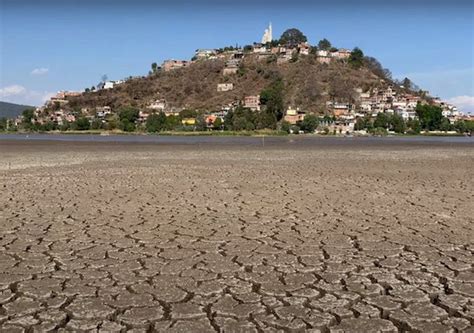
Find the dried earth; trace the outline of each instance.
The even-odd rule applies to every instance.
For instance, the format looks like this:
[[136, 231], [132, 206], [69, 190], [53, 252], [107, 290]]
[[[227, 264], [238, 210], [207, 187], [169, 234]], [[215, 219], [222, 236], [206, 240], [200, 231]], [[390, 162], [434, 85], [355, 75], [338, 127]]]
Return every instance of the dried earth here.
[[336, 144], [281, 143], [269, 141], [266, 146], [217, 144], [201, 145], [168, 145], [109, 143], [19, 142], [3, 140], [0, 144], [0, 329], [4, 332], [124, 331], [149, 332], [474, 332], [474, 220], [474, 145], [366, 142], [340, 141]]

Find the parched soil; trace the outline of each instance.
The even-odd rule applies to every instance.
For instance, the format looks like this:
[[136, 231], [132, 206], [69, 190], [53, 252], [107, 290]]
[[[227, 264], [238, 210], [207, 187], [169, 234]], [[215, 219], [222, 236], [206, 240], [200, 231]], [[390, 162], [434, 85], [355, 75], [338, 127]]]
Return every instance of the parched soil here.
[[474, 318], [474, 190], [474, 146], [449, 144], [422, 145], [403, 142], [397, 144], [277, 145], [176, 145], [2, 141], [0, 147], [0, 330], [11, 332], [93, 331], [118, 332], [132, 329], [136, 332], [465, 332], [473, 330]]

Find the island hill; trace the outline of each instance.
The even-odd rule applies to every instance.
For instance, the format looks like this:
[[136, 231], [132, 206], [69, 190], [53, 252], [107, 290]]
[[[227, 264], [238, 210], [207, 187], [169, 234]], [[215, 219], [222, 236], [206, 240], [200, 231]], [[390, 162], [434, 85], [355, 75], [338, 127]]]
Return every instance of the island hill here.
[[386, 69], [374, 58], [366, 56], [358, 47], [351, 50], [335, 47], [326, 38], [311, 46], [304, 34], [297, 29], [287, 29], [278, 40], [273, 39], [271, 24], [265, 31], [261, 43], [255, 43], [251, 45], [197, 50], [191, 60], [165, 60], [161, 66], [153, 62], [149, 75], [142, 77], [132, 77], [119, 81], [108, 81], [106, 76], [97, 87], [86, 88], [84, 92], [61, 92], [52, 98], [42, 107], [27, 112], [9, 126], [15, 128], [47, 130], [84, 130], [93, 129], [153, 132], [165, 131], [242, 130], [282, 130], [288, 132], [350, 133], [355, 131], [396, 132], [401, 133], [425, 130], [439, 130], [464, 132], [472, 128], [472, 118], [462, 115], [455, 107], [430, 96], [406, 78], [401, 82], [392, 79], [390, 71]]

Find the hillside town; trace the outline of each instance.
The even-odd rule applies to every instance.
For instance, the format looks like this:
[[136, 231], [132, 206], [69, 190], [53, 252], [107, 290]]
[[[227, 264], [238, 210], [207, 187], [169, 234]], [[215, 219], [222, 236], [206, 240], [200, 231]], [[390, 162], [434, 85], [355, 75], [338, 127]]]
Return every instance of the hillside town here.
[[[371, 126], [362, 126], [369, 118], [373, 120], [383, 117], [398, 119], [406, 124], [412, 121], [418, 121], [419, 115], [417, 108], [421, 105], [429, 105], [439, 108], [445, 123], [439, 129], [449, 132], [456, 132], [458, 122], [474, 122], [474, 116], [461, 113], [455, 106], [435, 97], [430, 97], [428, 92], [415, 89], [407, 78], [401, 82], [385, 82], [381, 78], [383, 88], [377, 87], [365, 90], [361, 87], [354, 88], [353, 99], [334, 98], [326, 101], [324, 109], [317, 112], [304, 108], [300, 105], [285, 105], [281, 118], [268, 127], [274, 129], [278, 128], [291, 133], [310, 132], [314, 133], [351, 134], [355, 133], [366, 134]], [[297, 61], [299, 57], [313, 55], [319, 64], [327, 65], [333, 62], [354, 62], [358, 52], [363, 53], [358, 49], [351, 50], [332, 47], [328, 40], [321, 40], [317, 46], [310, 45], [305, 38], [293, 38], [292, 34], [301, 33], [296, 29], [290, 29], [288, 41], [273, 40], [273, 32], [271, 22], [262, 37], [261, 42], [241, 47], [237, 46], [218, 49], [198, 49], [190, 60], [176, 59], [165, 60], [159, 67], [155, 62], [149, 75], [165, 72], [177, 71], [196, 63], [213, 60], [220, 60], [226, 62], [222, 72], [222, 83], [218, 83], [215, 88], [218, 93], [225, 94], [234, 90], [234, 84], [224, 79], [238, 74], [243, 60], [248, 57], [253, 57], [260, 61], [275, 62], [280, 65]], [[68, 108], [69, 98], [116, 88], [136, 78], [131, 77], [126, 79], [112, 81], [105, 78], [96, 86], [87, 89], [83, 92], [60, 91], [42, 106], [35, 109], [26, 120], [46, 130], [57, 129], [61, 130], [76, 129], [113, 129], [121, 126], [111, 125], [118, 120], [114, 116], [120, 110], [115, 110], [109, 105], [104, 105], [74, 109]], [[256, 129], [256, 126], [233, 126], [227, 123], [229, 114], [240, 108], [259, 114], [268, 108], [262, 101], [261, 92], [255, 91], [255, 95], [248, 95], [221, 106], [219, 109], [197, 112], [173, 105], [163, 98], [157, 98], [151, 101], [143, 108], [136, 110], [136, 115], [127, 120], [134, 125], [127, 128], [135, 130], [142, 128], [146, 130], [150, 117], [159, 114], [167, 116], [175, 126], [167, 129], [192, 130]], [[25, 115], [21, 115], [7, 124], [11, 127], [19, 127], [25, 123]], [[315, 118], [316, 126], [300, 126], [308, 117]], [[394, 131], [388, 120], [385, 130]], [[400, 132], [404, 133], [411, 126], [404, 126]]]

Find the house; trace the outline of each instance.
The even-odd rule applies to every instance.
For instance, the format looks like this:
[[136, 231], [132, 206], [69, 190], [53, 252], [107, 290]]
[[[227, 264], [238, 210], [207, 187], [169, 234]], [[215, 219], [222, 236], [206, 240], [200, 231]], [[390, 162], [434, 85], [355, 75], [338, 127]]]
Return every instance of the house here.
[[246, 96], [244, 99], [244, 107], [247, 108], [248, 108], [254, 111], [260, 111], [260, 95], [254, 95], [252, 96]]
[[139, 112], [139, 116], [138, 120], [141, 124], [142, 123], [146, 122], [149, 116], [149, 112], [143, 111], [140, 110]]
[[233, 90], [233, 83], [219, 83], [217, 86], [217, 91], [220, 92], [224, 92]]
[[310, 45], [307, 43], [302, 43], [298, 45], [298, 50], [299, 54], [304, 55], [309, 55], [310, 51]]
[[172, 59], [170, 60], [165, 60], [162, 65], [162, 69], [166, 72], [172, 70], [182, 68], [189, 66], [189, 62], [184, 60], [176, 60]]
[[124, 83], [124, 81], [123, 80], [119, 80], [117, 81], [105, 81], [98, 84], [97, 87], [98, 90], [106, 89], [110, 89], [117, 85]]
[[330, 56], [328, 51], [324, 50], [318, 50], [317, 52], [317, 56], [320, 57], [328, 57]]
[[216, 55], [216, 50], [212, 49], [199, 49], [195, 51], [195, 58], [198, 60], [208, 59], [211, 57]]
[[334, 58], [344, 60], [349, 58], [351, 54], [351, 51], [346, 49], [339, 49], [338, 51], [332, 52], [331, 51], [331, 56]]
[[151, 109], [160, 111], [164, 111], [166, 107], [166, 101], [163, 99], [157, 99], [147, 106], [148, 109]]
[[298, 109], [300, 108], [293, 109], [290, 105], [286, 111], [284, 118], [284, 120], [290, 123], [291, 124], [295, 124], [298, 122], [303, 120], [305, 116], [305, 113], [302, 112]]
[[104, 118], [108, 115], [111, 114], [111, 110], [110, 106], [103, 106], [101, 107], [96, 107], [96, 116], [99, 118]]
[[317, 59], [318, 62], [322, 64], [329, 64], [331, 62], [332, 58], [327, 56], [318, 56]]
[[238, 67], [225, 67], [223, 70], [223, 75], [225, 76], [229, 75], [233, 75], [237, 73], [238, 71]]
[[253, 45], [253, 53], [264, 53], [268, 52], [268, 51], [265, 45], [257, 43]]
[[182, 119], [182, 125], [187, 126], [192, 126], [196, 124], [196, 119], [194, 118], [186, 118]]

